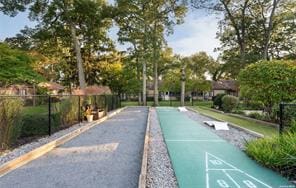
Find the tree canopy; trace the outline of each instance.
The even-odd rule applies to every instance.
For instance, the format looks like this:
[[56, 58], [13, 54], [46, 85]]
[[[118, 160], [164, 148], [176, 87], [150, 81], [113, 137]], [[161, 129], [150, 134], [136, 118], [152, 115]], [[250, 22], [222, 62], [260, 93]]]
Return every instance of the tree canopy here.
[[2, 86], [6, 86], [12, 84], [21, 84], [25, 83], [30, 84], [37, 83], [44, 80], [44, 79], [41, 75], [34, 71], [32, 67], [33, 59], [32, 57], [25, 52], [18, 50], [9, 48], [7, 44], [0, 43], [0, 68], [1, 66], [0, 73], [0, 85]]
[[248, 66], [240, 72], [239, 77], [240, 88], [242, 97], [262, 102], [265, 106], [267, 111], [270, 112], [273, 105], [277, 104], [282, 101], [292, 101], [296, 96], [296, 61], [282, 61], [275, 60], [273, 61], [261, 61], [257, 63]]

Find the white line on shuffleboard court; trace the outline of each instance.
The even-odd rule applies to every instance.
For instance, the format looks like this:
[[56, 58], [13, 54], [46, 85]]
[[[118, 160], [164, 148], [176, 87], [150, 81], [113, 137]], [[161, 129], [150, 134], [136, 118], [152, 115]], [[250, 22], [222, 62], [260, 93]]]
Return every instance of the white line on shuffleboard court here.
[[210, 171], [219, 171], [223, 170], [228, 171], [239, 171], [236, 169], [221, 169], [223, 168], [219, 169], [215, 169], [211, 168], [207, 170]]
[[[273, 188], [272, 187], [261, 181], [245, 172], [230, 164], [216, 156], [207, 152], [206, 153], [206, 161], [208, 158], [207, 156], [209, 155], [221, 161], [234, 169], [235, 169], [240, 172], [251, 178], [261, 184], [269, 188]], [[206, 167], [206, 171], [210, 170], [210, 168], [209, 170], [207, 165]], [[223, 171], [223, 169], [221, 169], [225, 174], [226, 170]], [[208, 184], [207, 187], [208, 188]]]
[[205, 156], [206, 170], [206, 188], [209, 188], [209, 180], [208, 167], [208, 157], [207, 152]]
[[168, 142], [226, 142], [223, 140], [198, 140], [192, 139], [194, 140], [187, 139], [189, 140], [182, 139], [178, 140], [170, 139], [165, 140]]
[[237, 188], [240, 188], [240, 185], [225, 171], [227, 170], [223, 170], [224, 174], [235, 184]]

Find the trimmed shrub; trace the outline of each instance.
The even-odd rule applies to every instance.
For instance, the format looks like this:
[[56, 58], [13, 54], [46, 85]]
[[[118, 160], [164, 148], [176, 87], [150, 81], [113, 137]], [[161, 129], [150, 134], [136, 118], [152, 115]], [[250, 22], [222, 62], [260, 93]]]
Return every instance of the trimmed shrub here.
[[231, 112], [233, 112], [233, 113], [241, 115], [245, 115], [245, 112], [241, 110], [237, 109]]
[[263, 115], [259, 114], [261, 113], [256, 112], [252, 112], [248, 114], [248, 117], [256, 119], [261, 120], [263, 119]]
[[218, 94], [214, 97], [213, 98], [213, 104], [214, 106], [218, 106], [220, 110], [222, 107], [222, 98], [227, 94], [221, 93], [223, 94]]
[[222, 97], [222, 107], [223, 111], [227, 112], [231, 112], [232, 110], [238, 106], [239, 100], [237, 97], [230, 95], [226, 95]]
[[246, 144], [246, 152], [249, 156], [265, 166], [275, 170], [292, 179], [296, 179], [296, 156], [296, 133], [289, 132], [291, 133], [286, 133], [279, 137], [277, 136], [271, 138], [267, 138], [254, 140]]
[[[23, 119], [24, 124], [23, 124], [21, 132], [21, 136], [22, 138], [26, 137], [37, 136], [47, 135], [48, 133], [48, 128], [49, 124], [48, 113], [35, 113], [33, 114], [24, 114]], [[60, 114], [58, 113], [53, 113], [55, 114], [51, 114], [51, 128], [52, 132], [56, 131], [60, 125], [61, 120], [60, 119]]]
[[22, 126], [22, 116], [21, 112], [23, 107], [23, 103], [21, 99], [15, 98], [7, 98], [3, 99], [0, 99], [0, 142], [1, 144], [0, 149], [6, 149], [13, 145], [17, 139], [20, 135]]

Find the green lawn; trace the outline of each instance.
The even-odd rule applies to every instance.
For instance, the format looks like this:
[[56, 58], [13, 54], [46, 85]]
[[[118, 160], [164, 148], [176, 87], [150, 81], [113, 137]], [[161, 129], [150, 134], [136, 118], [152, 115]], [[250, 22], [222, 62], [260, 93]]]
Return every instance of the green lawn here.
[[23, 114], [26, 115], [31, 115], [44, 113], [48, 113], [48, 105], [39, 105], [37, 106], [27, 106], [23, 108]]
[[227, 115], [228, 114], [223, 114], [216, 112], [212, 111], [206, 107], [198, 106], [194, 106], [193, 108], [201, 113], [209, 116], [215, 118], [220, 119], [220, 120], [235, 124], [244, 128], [257, 132], [266, 136], [272, 136], [276, 134], [278, 134], [278, 130], [276, 128], [272, 127], [256, 122], [235, 117]]

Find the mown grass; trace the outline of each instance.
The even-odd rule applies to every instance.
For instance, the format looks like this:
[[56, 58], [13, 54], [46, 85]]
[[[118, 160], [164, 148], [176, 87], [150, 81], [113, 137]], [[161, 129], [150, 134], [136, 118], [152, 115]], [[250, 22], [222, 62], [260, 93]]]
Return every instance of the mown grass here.
[[48, 105], [39, 105], [37, 106], [30, 106], [24, 107], [22, 113], [25, 115], [31, 115], [44, 113], [48, 113]]
[[265, 136], [269, 136], [267, 137], [273, 136], [278, 134], [278, 130], [274, 127], [268, 126], [264, 124], [257, 122], [252, 121], [239, 118], [216, 112], [212, 111], [207, 107], [203, 106], [194, 106], [193, 108], [201, 113], [214, 118], [220, 119], [220, 120], [235, 124], [242, 127], [259, 133], [264, 135]]

